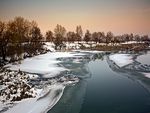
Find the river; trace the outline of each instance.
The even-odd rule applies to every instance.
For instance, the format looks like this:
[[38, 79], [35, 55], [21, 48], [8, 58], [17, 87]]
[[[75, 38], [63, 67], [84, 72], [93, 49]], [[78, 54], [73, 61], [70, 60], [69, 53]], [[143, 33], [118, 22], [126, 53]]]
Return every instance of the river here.
[[[127, 67], [118, 68], [118, 66], [110, 61], [109, 56], [109, 54], [103, 54], [99, 53], [101, 54], [95, 54], [93, 58], [88, 57], [92, 54], [85, 55], [84, 58], [80, 58], [76, 59], [72, 58], [58, 59], [62, 61], [63, 61], [61, 65], [70, 69], [69, 75], [70, 74], [74, 74], [80, 77], [81, 78], [80, 82], [75, 85], [66, 87], [63, 95], [59, 101], [48, 113], [150, 113], [150, 78], [145, 77], [142, 73], [144, 73], [144, 72], [141, 68], [137, 69], [138, 68], [132, 68], [128, 69], [129, 66]], [[140, 67], [143, 63], [149, 65], [150, 65], [150, 52], [145, 52], [147, 53], [134, 54], [135, 57], [134, 62], [137, 62], [135, 67]], [[133, 62], [131, 68], [135, 65]], [[138, 61], [139, 64], [137, 64]], [[138, 70], [141, 69], [141, 71]]]

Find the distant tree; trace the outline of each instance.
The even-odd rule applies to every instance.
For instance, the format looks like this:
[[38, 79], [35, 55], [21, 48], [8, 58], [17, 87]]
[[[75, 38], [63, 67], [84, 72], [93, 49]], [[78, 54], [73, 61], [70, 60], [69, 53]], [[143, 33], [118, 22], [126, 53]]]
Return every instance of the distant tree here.
[[149, 35], [144, 35], [141, 37], [141, 41], [150, 41], [149, 37], [147, 36]]
[[120, 43], [121, 36], [114, 36], [114, 40], [113, 41], [114, 45], [118, 43]]
[[41, 33], [40, 28], [37, 26], [33, 26], [33, 28], [31, 30], [31, 42], [35, 43], [39, 43], [43, 38], [42, 34]]
[[84, 41], [86, 41], [88, 43], [91, 39], [91, 32], [90, 34], [89, 30], [87, 30], [84, 37]]
[[106, 44], [109, 44], [113, 38], [114, 37], [112, 32], [107, 32], [106, 39]]
[[99, 39], [97, 31], [96, 33], [95, 31], [92, 35], [92, 41], [95, 41], [93, 42], [98, 43], [99, 40], [97, 39]]
[[[14, 20], [9, 21], [7, 25], [7, 32], [6, 34], [10, 41], [8, 42], [10, 43], [9, 47], [7, 47], [8, 52], [7, 53], [12, 56], [15, 55], [17, 55], [16, 61], [17, 59], [21, 59], [23, 58], [22, 53], [24, 53], [24, 47], [23, 43], [26, 42], [30, 41], [28, 40], [30, 27], [30, 22], [22, 17], [15, 17]], [[14, 59], [13, 56], [12, 59]]]
[[139, 35], [135, 35], [134, 37], [134, 41], [140, 42], [141, 40], [140, 36]]
[[103, 42], [103, 41], [106, 37], [105, 38], [105, 33], [103, 32], [98, 32], [98, 41], [99, 43]]
[[20, 44], [23, 42], [27, 41], [29, 31], [30, 23], [29, 21], [24, 19], [25, 18], [19, 17], [14, 17], [16, 18], [12, 21], [9, 21], [8, 24], [8, 29], [10, 33], [11, 37], [11, 41], [15, 43]]
[[68, 32], [66, 38], [67, 36], [67, 41], [73, 43], [75, 41], [76, 35], [74, 32]]
[[76, 29], [77, 41], [81, 41], [82, 39], [83, 34], [82, 27], [80, 25], [76, 27]]
[[133, 41], [134, 36], [132, 32], [129, 36], [129, 41]]
[[46, 36], [46, 41], [49, 42], [53, 42], [54, 40], [53, 32], [52, 31], [47, 31], [46, 34], [45, 38]]
[[57, 24], [56, 28], [54, 30], [55, 38], [54, 42], [55, 46], [55, 49], [61, 49], [62, 47], [63, 45], [64, 47], [64, 43], [63, 43], [66, 33], [66, 29], [60, 25]]
[[29, 42], [30, 46], [29, 44], [30, 48], [28, 51], [28, 52], [31, 56], [33, 54], [34, 55], [41, 51], [42, 51], [43, 46], [42, 45], [43, 36], [40, 29], [37, 24], [34, 23], [36, 22], [32, 22], [31, 28], [30, 31], [30, 44]]
[[62, 35], [60, 36], [65, 37], [66, 31], [66, 29], [62, 26], [58, 24], [57, 24], [56, 28], [54, 30], [55, 35]]
[[98, 38], [99, 36], [98, 41], [100, 43], [104, 43], [106, 40], [105, 33], [103, 32], [98, 32]]
[[16, 54], [18, 57], [18, 59], [22, 59], [24, 57], [23, 54], [24, 53], [26, 52], [27, 53], [30, 55], [34, 55], [38, 53], [40, 49], [41, 50], [42, 49], [42, 45], [41, 40], [42, 42], [43, 37], [37, 23], [34, 21], [31, 22], [21, 17], [17, 17], [13, 20], [8, 22], [7, 29], [7, 34], [6, 32], [7, 37], [11, 37], [8, 39], [10, 39], [9, 43], [10, 47], [7, 47], [8, 53], [11, 55], [12, 59], [15, 59], [12, 56]]
[[130, 38], [129, 34], [124, 34], [124, 36], [125, 40], [124, 38], [125, 42], [127, 42], [131, 41]]

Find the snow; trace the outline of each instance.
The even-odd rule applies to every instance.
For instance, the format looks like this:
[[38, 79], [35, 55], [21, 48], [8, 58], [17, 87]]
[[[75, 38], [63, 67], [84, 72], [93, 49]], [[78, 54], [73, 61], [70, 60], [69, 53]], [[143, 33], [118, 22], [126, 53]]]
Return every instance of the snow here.
[[80, 45], [77, 43], [66, 43], [66, 48], [69, 49], [79, 49], [81, 45]]
[[29, 78], [32, 79], [36, 79], [40, 76], [33, 74], [28, 74]]
[[[28, 83], [29, 77], [30, 79], [34, 79], [38, 78], [38, 76], [34, 74], [27, 74], [22, 72], [12, 71], [5, 70], [4, 72], [0, 73], [0, 77], [2, 75], [3, 78], [1, 79], [4, 81], [1, 81], [5, 87], [6, 88], [1, 88], [0, 101], [0, 112], [5, 110], [6, 108], [6, 113], [13, 113], [15, 110], [15, 113], [24, 113], [44, 113], [48, 110], [50, 109], [58, 102], [62, 95], [64, 90], [65, 86], [74, 84], [80, 81], [79, 80], [76, 76], [69, 75], [67, 76], [60, 76], [52, 78], [49, 80], [45, 82], [43, 81], [42, 83], [43, 87], [30, 87], [30, 85]], [[30, 98], [26, 97], [20, 92], [25, 91], [25, 94], [30, 95], [31, 95]], [[16, 97], [20, 97], [22, 99], [20, 100], [15, 100]], [[15, 90], [17, 91], [15, 94], [10, 92], [12, 92]], [[27, 90], [22, 90], [23, 88]], [[8, 95], [10, 95], [9, 99], [8, 96]], [[29, 86], [28, 88], [25, 86]], [[7, 108], [8, 108], [10, 109], [7, 110]], [[17, 87], [17, 90], [15, 88]], [[29, 106], [31, 105], [32, 107]]]
[[87, 47], [87, 48], [91, 46], [88, 44], [83, 44], [83, 46]]
[[[79, 79], [75, 77], [61, 78], [58, 77], [49, 81], [51, 84], [48, 85], [46, 89], [45, 88], [39, 89], [35, 88], [31, 88], [32, 91], [33, 89], [33, 98], [24, 99], [18, 102], [16, 101], [13, 103], [18, 103], [4, 113], [43, 113], [48, 112], [46, 111], [50, 109], [58, 102], [62, 95], [65, 87], [66, 85], [73, 84], [79, 81]], [[31, 58], [27, 58], [21, 61], [21, 63], [16, 62], [15, 64], [13, 63], [4, 66], [11, 70], [15, 70], [18, 71], [18, 70], [30, 73], [28, 76], [31, 79], [36, 79], [40, 76], [37, 75], [39, 74], [43, 75], [43, 77], [47, 78], [51, 77], [56, 76], [61, 72], [69, 69], [66, 68], [58, 65], [62, 61], [57, 60], [57, 58], [80, 57], [86, 55], [87, 53], [97, 53], [98, 51], [82, 51], [78, 50], [80, 51], [66, 52], [49, 52], [45, 54], [36, 56]], [[74, 62], [79, 63], [80, 63], [80, 59], [79, 61], [78, 59]], [[27, 80], [25, 79], [26, 80], [25, 83], [27, 83]], [[48, 47], [50, 46], [49, 44]], [[57, 92], [59, 91], [60, 93]]]
[[126, 66], [127, 65], [133, 63], [133, 59], [132, 55], [128, 54], [112, 54], [114, 55], [110, 55], [109, 58], [109, 59], [113, 61], [120, 67]]
[[[46, 75], [48, 77], [54, 76], [58, 74], [62, 71], [68, 70], [67, 69], [63, 67], [59, 67], [57, 64], [61, 62], [57, 60], [57, 58], [74, 57], [78, 57], [80, 55], [80, 56], [84, 55], [83, 53], [79, 53], [67, 52], [54, 52], [52, 53], [50, 52], [42, 55], [41, 55], [30, 58], [28, 58], [24, 60], [21, 61], [21, 64], [9, 64], [4, 67], [6, 67], [12, 70], [20, 70], [26, 72], [40, 74]], [[78, 56], [76, 56], [77, 54]]]
[[[22, 72], [6, 71], [6, 70], [0, 73], [1, 80], [0, 81], [2, 83], [2, 87], [0, 89], [1, 93], [0, 94], [0, 101], [7, 102], [13, 101], [24, 98], [27, 98], [27, 96], [34, 97], [36, 96], [36, 92], [34, 88], [31, 87], [28, 83], [29, 78], [30, 78], [29, 74], [21, 73]], [[33, 75], [33, 76], [37, 77], [34, 75]], [[22, 92], [26, 91], [25, 92], [25, 93]]]
[[150, 73], [143, 73], [145, 77], [150, 78]]
[[[41, 98], [37, 99], [39, 98], [26, 99], [20, 102], [18, 103], [20, 104], [18, 104], [12, 108], [6, 111], [5, 113], [45, 113], [55, 105], [61, 97], [63, 93], [65, 86], [61, 85], [54, 85], [49, 88], [49, 92], [43, 97], [45, 98]], [[56, 97], [57, 92], [58, 94]], [[59, 94], [58, 92], [59, 90]]]
[[94, 50], [90, 51], [86, 50], [72, 50], [75, 52], [79, 51], [85, 53], [94, 53], [92, 54], [97, 53], [104, 53], [104, 51], [98, 51]]
[[[129, 42], [120, 43], [123, 44], [135, 44], [140, 42], [134, 41], [127, 41]], [[141, 42], [139, 43], [143, 43], [145, 42]]]
[[54, 43], [48, 42], [46, 42], [44, 46], [44, 48], [46, 48], [51, 51], [54, 52], [55, 52], [54, 45], [55, 47]]

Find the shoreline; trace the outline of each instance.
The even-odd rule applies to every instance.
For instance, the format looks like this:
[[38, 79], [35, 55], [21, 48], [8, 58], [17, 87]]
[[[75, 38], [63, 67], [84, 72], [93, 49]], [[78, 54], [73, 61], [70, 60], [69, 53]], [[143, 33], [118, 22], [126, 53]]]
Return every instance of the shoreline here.
[[[51, 79], [48, 78], [47, 77], [48, 82], [47, 80], [48, 85], [46, 89], [48, 89], [48, 92], [40, 97], [31, 98], [23, 99], [22, 101], [18, 102], [13, 102], [15, 103], [13, 104], [18, 103], [17, 105], [12, 107], [11, 109], [4, 112], [2, 110], [2, 113], [12, 113], [13, 109], [15, 113], [21, 113], [19, 112], [25, 113], [41, 113], [40, 110], [42, 110], [42, 113], [46, 113], [56, 105], [57, 103], [61, 98], [64, 92], [65, 87], [66, 85], [75, 83], [79, 81], [79, 78], [73, 77], [69, 79], [70, 78], [65, 77], [60, 75], [61, 76], [55, 76], [54, 78], [52, 77], [50, 82], [49, 80]], [[79, 50], [79, 53], [69, 52], [69, 55], [68, 53], [62, 54], [61, 52], [61, 55], [64, 55], [63, 58], [70, 57], [78, 57], [79, 54], [80, 56], [85, 55], [82, 53], [86, 52], [93, 53], [97, 53], [97, 52], [99, 53], [100, 51], [95, 51], [91, 52], [89, 51], [85, 51]], [[22, 107], [24, 106], [24, 101], [27, 101], [27, 104], [32, 105], [32, 103], [34, 107], [31, 109], [28, 110], [30, 111], [26, 111], [23, 110], [26, 108]], [[32, 58], [32, 61], [34, 58], [38, 59], [36, 58], [44, 58], [49, 55], [50, 55], [49, 53], [47, 56], [43, 55], [43, 57], [37, 57]], [[61, 90], [61, 92], [57, 95], [59, 96], [55, 97], [57, 90]], [[42, 102], [45, 101], [47, 102], [46, 105], [41, 104], [41, 102]], [[22, 109], [24, 112], [18, 111], [18, 110]], [[50, 59], [53, 60], [57, 60], [54, 58]], [[50, 100], [50, 97], [52, 101], [46, 101], [49, 100]], [[43, 108], [39, 108], [39, 106], [41, 107], [45, 107]], [[51, 84], [51, 81], [54, 81], [52, 82], [52, 86]], [[127, 60], [126, 58], [125, 56], [125, 60]], [[43, 81], [42, 85], [44, 83]], [[50, 96], [49, 98], [47, 97]], [[52, 54], [54, 54], [53, 52]], [[75, 56], [76, 54], [77, 56]], [[45, 100], [46, 98], [47, 100]], [[38, 108], [40, 109], [37, 109]]]
[[[67, 76], [59, 75], [59, 76], [51, 78], [46, 78], [47, 80], [47, 82], [43, 81], [37, 85], [32, 87], [31, 88], [33, 92], [33, 93], [30, 94], [34, 96], [30, 98], [25, 98], [22, 96], [17, 92], [17, 94], [9, 94], [11, 98], [10, 98], [3, 103], [1, 99], [0, 105], [1, 105], [0, 112], [1, 113], [11, 113], [13, 112], [18, 113], [22, 112], [20, 113], [45, 113], [55, 106], [55, 105], [61, 98], [63, 94], [64, 90], [67, 85], [71, 85], [76, 83], [80, 81], [79, 80], [76, 76], [68, 75]], [[5, 87], [0, 90], [5, 94], [5, 92], [11, 92], [14, 90], [8, 89], [4, 89], [10, 86], [8, 85], [2, 87]], [[34, 80], [35, 78], [35, 82], [38, 77], [34, 75], [30, 74], [30, 79]], [[15, 72], [13, 71], [7, 72], [6, 70], [6, 72], [8, 75], [5, 79], [10, 76], [9, 75], [9, 73], [18, 74], [15, 70]], [[13, 96], [15, 97], [20, 96], [18, 97], [22, 99], [19, 101], [16, 100], [12, 101]], [[8, 94], [5, 95], [1, 95], [0, 99], [4, 98], [5, 97], [7, 99]], [[28, 78], [29, 75], [28, 74], [24, 75], [23, 73], [23, 76], [26, 76]], [[11, 81], [11, 83], [10, 85], [15, 83], [15, 81]], [[25, 82], [27, 85], [31, 85], [32, 86], [32, 84]], [[21, 81], [28, 81], [28, 79], [24, 79]], [[31, 90], [27, 91], [26, 90], [25, 94], [29, 92]], [[22, 75], [18, 75], [19, 78], [22, 77]], [[31, 108], [30, 109], [30, 104], [33, 107]], [[26, 108], [28, 108], [28, 111], [26, 111]], [[7, 82], [6, 83], [7, 85]], [[23, 111], [20, 111], [21, 110]]]
[[[49, 94], [46, 94], [46, 97], [44, 94], [42, 99], [41, 97], [38, 101], [38, 98], [35, 98], [25, 99], [20, 102], [19, 102], [13, 107], [5, 112], [3, 113], [11, 113], [13, 112], [18, 113], [22, 112], [20, 113], [47, 113], [52, 107], [53, 109], [54, 104], [55, 106], [58, 101], [59, 101], [63, 94], [65, 87], [64, 85], [53, 85], [53, 88], [52, 85], [50, 89], [50, 87], [48, 88], [50, 92], [47, 93]], [[60, 91], [61, 89], [61, 92], [57, 95], [59, 96], [55, 97], [55, 93], [58, 91]]]

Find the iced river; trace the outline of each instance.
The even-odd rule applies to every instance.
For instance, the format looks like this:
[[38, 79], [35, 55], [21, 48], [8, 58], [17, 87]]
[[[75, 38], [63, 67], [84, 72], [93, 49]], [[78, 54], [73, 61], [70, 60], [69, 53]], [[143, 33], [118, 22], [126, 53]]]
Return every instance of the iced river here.
[[63, 95], [59, 101], [52, 109], [47, 112], [50, 113], [150, 113], [150, 52], [142, 52], [140, 53], [98, 53], [94, 54], [88, 53], [84, 56], [80, 58], [61, 58], [57, 60], [62, 61], [61, 65], [71, 70], [69, 73], [76, 75], [80, 78], [80, 82], [73, 86], [69, 86], [65, 88]]

